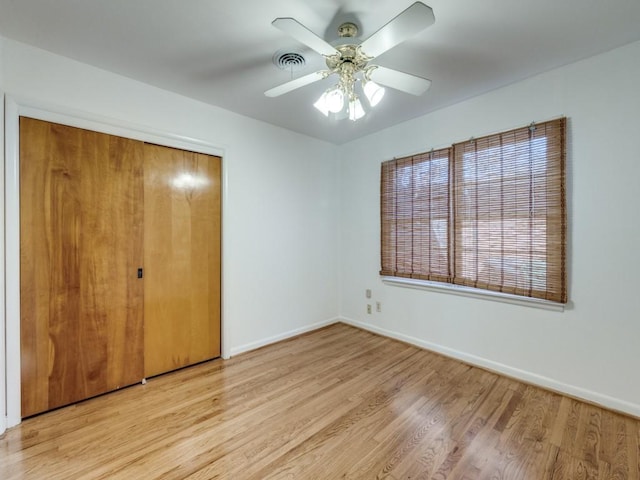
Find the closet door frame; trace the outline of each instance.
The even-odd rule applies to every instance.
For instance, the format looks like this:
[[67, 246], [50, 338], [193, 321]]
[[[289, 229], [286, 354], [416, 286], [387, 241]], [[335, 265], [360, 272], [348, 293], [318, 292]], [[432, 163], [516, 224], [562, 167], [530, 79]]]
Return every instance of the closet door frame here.
[[225, 255], [227, 188], [227, 149], [209, 142], [157, 130], [125, 121], [116, 120], [85, 112], [81, 112], [33, 100], [5, 96], [4, 114], [5, 134], [5, 179], [4, 183], [5, 219], [5, 239], [3, 255], [5, 260], [5, 290], [0, 292], [0, 307], [4, 302], [6, 315], [3, 319], [0, 315], [0, 329], [6, 329], [4, 362], [0, 362], [0, 383], [8, 386], [0, 402], [0, 416], [7, 415], [0, 424], [0, 435], [4, 427], [8, 428], [21, 423], [20, 336], [20, 253], [19, 128], [19, 117], [24, 116], [150, 143], [221, 157], [222, 163], [221, 196], [222, 200], [221, 317], [221, 357], [227, 359], [231, 355], [227, 346], [228, 330], [225, 320]]

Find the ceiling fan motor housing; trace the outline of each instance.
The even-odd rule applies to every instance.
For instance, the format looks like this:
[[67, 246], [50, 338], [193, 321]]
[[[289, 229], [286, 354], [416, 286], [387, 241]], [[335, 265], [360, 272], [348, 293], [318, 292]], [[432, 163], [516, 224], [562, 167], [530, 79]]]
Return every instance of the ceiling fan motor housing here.
[[351, 38], [357, 36], [359, 31], [357, 25], [351, 22], [345, 22], [338, 27], [338, 35], [341, 37], [347, 37]]
[[358, 45], [343, 45], [335, 47], [340, 53], [326, 57], [326, 63], [328, 68], [332, 70], [339, 69], [342, 64], [346, 62], [353, 64], [354, 68], [359, 71], [364, 69], [371, 58], [367, 56], [363, 53]]

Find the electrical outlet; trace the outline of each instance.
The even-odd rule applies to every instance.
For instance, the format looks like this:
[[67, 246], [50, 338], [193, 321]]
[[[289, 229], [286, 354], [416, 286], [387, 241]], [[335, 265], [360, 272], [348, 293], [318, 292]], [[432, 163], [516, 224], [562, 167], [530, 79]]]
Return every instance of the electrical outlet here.
[[366, 298], [371, 298], [371, 291], [370, 289], [366, 289], [365, 295], [366, 293]]
[[372, 308], [371, 304], [367, 304], [367, 314], [371, 314], [372, 312]]
[[376, 304], [376, 312], [381, 312], [381, 302], [377, 301]]

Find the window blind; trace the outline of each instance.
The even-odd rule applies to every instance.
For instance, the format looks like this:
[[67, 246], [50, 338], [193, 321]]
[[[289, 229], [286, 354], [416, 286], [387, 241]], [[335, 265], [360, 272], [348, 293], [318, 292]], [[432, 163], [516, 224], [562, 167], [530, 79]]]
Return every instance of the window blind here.
[[450, 236], [450, 171], [451, 147], [419, 155], [397, 159], [382, 164], [381, 199], [382, 275], [394, 276], [448, 282], [452, 280], [449, 250]]
[[430, 280], [566, 303], [567, 295], [565, 263], [566, 257], [565, 142], [566, 119], [562, 118], [455, 144], [450, 148], [383, 162], [381, 170], [381, 275]]
[[454, 145], [453, 207], [455, 266], [454, 283], [474, 287], [566, 303], [565, 270], [565, 191], [564, 150], [565, 120], [561, 119], [484, 137]]

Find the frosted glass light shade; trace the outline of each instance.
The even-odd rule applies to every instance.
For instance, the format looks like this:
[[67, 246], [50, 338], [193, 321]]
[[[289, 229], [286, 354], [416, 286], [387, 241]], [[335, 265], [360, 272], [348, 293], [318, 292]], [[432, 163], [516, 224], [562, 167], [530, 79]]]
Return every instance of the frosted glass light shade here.
[[367, 80], [363, 87], [364, 92], [370, 105], [374, 107], [381, 101], [385, 93], [385, 89], [371, 80]]
[[365, 115], [365, 112], [359, 99], [360, 98], [355, 98], [349, 102], [349, 120], [355, 121], [361, 118]]
[[329, 115], [329, 111], [327, 107], [326, 97], [327, 93], [328, 92], [324, 92], [318, 99], [314, 104], [314, 107], [320, 111], [323, 115], [327, 116]]
[[325, 100], [325, 104], [328, 111], [334, 113], [338, 113], [343, 109], [344, 105], [344, 95], [340, 88], [336, 87], [326, 92]]

